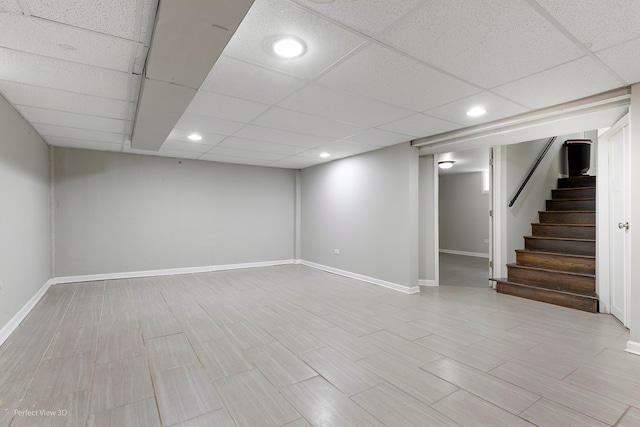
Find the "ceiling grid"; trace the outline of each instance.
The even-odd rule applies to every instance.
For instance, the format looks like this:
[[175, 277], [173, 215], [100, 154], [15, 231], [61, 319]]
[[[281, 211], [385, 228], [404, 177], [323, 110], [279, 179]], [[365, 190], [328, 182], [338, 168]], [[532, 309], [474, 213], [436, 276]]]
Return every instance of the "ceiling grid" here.
[[[234, 2], [197, 0], [165, 0], [173, 18], [198, 13], [231, 39], [218, 58], [187, 58], [206, 42], [195, 36], [175, 46], [153, 36], [159, 0], [0, 0], [0, 93], [26, 118], [49, 145], [298, 169], [404, 142], [485, 125], [623, 87], [640, 81], [640, 63], [634, 59], [640, 46], [640, 3], [615, 0], [494, 0], [333, 0], [245, 0], [251, 7], [242, 20]], [[139, 99], [147, 59], [155, 51], [174, 63], [155, 72], [183, 73], [199, 62], [215, 62], [205, 79], [179, 106], [177, 96], [160, 97], [156, 102], [145, 102], [145, 87]], [[269, 49], [277, 37], [293, 36], [306, 43], [306, 51], [298, 58], [280, 59]], [[176, 125], [164, 123], [165, 131], [153, 135], [146, 149], [136, 148], [134, 123], [147, 116], [149, 128], [157, 127], [170, 116]], [[194, 33], [195, 20], [171, 27], [170, 36]], [[468, 117], [465, 112], [480, 105], [487, 113], [479, 117]], [[197, 143], [188, 138], [193, 132], [203, 136]]]

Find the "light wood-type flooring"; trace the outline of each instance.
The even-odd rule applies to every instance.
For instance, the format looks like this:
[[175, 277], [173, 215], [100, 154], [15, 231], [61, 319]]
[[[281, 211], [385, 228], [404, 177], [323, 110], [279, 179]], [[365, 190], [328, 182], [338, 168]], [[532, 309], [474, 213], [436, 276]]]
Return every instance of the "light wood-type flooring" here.
[[587, 313], [495, 293], [491, 288], [446, 287], [424, 288], [420, 294], [408, 295], [299, 265], [292, 265], [187, 275], [107, 281], [53, 286], [0, 350], [0, 426], [259, 426], [533, 426], [640, 426], [640, 357], [623, 352], [629, 332], [611, 316]]
[[489, 262], [488, 258], [477, 257], [452, 254], [441, 252], [439, 255], [439, 284], [442, 286], [459, 286], [485, 288], [490, 287], [489, 276]]

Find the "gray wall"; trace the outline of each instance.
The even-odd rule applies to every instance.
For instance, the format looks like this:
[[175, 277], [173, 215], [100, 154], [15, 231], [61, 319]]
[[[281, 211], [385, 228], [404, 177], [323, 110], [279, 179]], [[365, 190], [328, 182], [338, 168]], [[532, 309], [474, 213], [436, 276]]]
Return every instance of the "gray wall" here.
[[433, 155], [420, 157], [419, 162], [419, 280], [435, 280], [435, 256], [433, 244], [435, 236], [435, 225], [434, 221], [435, 207], [433, 201], [435, 200], [434, 189], [434, 163]]
[[231, 264], [294, 259], [295, 172], [290, 170], [94, 151], [56, 148], [54, 152], [55, 214], [55, 277]]
[[0, 328], [6, 325], [11, 318], [42, 288], [50, 277], [50, 253], [49, 148], [36, 133], [4, 98], [0, 96], [0, 194], [2, 198], [0, 213], [0, 278], [2, 285], [0, 292]]
[[[591, 139], [597, 144], [597, 131], [586, 132], [559, 136], [545, 157], [514, 205], [507, 212], [507, 254], [509, 263], [515, 262], [515, 249], [522, 249], [524, 245], [523, 235], [531, 235], [531, 223], [537, 223], [539, 218], [538, 211], [545, 209], [545, 200], [551, 198], [551, 189], [557, 188], [557, 180], [560, 175], [568, 175], [565, 150], [563, 146], [564, 141], [568, 139]], [[507, 175], [507, 194], [510, 200], [513, 197], [548, 140], [543, 139], [508, 145], [506, 151]], [[592, 145], [591, 150], [592, 164], [594, 161], [596, 147]], [[596, 174], [593, 169], [587, 173]]]
[[[406, 143], [317, 166], [304, 169], [302, 173], [302, 258], [307, 261], [406, 286], [417, 286], [418, 266], [418, 149]], [[334, 255], [334, 249], [340, 249], [340, 255]]]
[[481, 172], [474, 173], [464, 173], [439, 176], [439, 239], [440, 249], [485, 254], [489, 254], [489, 243], [484, 241], [489, 238], [489, 193], [482, 193], [483, 176]]

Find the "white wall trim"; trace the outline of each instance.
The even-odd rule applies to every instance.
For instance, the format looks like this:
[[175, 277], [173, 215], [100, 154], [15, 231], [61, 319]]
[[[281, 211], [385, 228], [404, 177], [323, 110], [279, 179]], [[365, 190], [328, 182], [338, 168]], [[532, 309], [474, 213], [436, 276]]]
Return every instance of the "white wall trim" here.
[[0, 347], [5, 342], [14, 331], [27, 316], [40, 300], [53, 283], [50, 278], [43, 286], [13, 317], [0, 331]]
[[420, 279], [419, 282], [419, 286], [436, 287], [440, 285], [436, 284], [435, 280], [426, 280]]
[[628, 341], [627, 344], [626, 352], [640, 356], [640, 343], [632, 341]]
[[467, 256], [485, 258], [489, 259], [489, 254], [487, 253], [481, 253], [462, 251], [453, 250], [445, 249], [439, 249], [439, 252], [444, 253], [450, 254]]
[[161, 276], [191, 274], [227, 270], [274, 266], [281, 265], [295, 264], [293, 258], [288, 260], [279, 260], [260, 262], [220, 265], [167, 269], [127, 272], [86, 275], [59, 277], [51, 279], [52, 285], [68, 283], [86, 282], [102, 280], [124, 279], [133, 278]]
[[300, 263], [307, 266], [339, 275], [370, 283], [407, 294], [413, 294], [421, 292], [419, 286], [408, 287], [406, 286], [382, 280], [335, 268], [319, 264], [304, 260], [300, 260]]

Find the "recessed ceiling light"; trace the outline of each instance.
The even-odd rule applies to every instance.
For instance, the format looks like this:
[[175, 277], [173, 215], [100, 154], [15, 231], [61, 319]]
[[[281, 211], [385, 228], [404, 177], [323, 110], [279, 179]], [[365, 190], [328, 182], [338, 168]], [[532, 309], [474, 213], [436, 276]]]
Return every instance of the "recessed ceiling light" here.
[[320, 157], [325, 158], [331, 157], [330, 156], [330, 154], [326, 152], [324, 152], [320, 154]]
[[482, 107], [474, 107], [470, 109], [466, 114], [471, 117], [477, 117], [482, 115], [486, 113], [486, 110]]
[[298, 57], [305, 53], [306, 49], [306, 46], [303, 41], [297, 38], [288, 36], [277, 40], [273, 43], [272, 48], [276, 55], [280, 56], [280, 57], [289, 59]]
[[451, 160], [446, 160], [448, 161], [442, 161], [438, 162], [438, 166], [442, 169], [447, 169], [451, 168], [454, 164], [455, 162]]
[[188, 136], [188, 138], [189, 140], [194, 141], [198, 141], [202, 140], [202, 136], [198, 134], [194, 133], [193, 133]]

